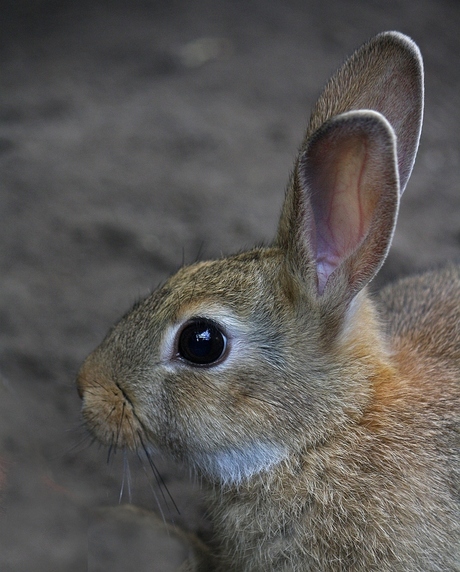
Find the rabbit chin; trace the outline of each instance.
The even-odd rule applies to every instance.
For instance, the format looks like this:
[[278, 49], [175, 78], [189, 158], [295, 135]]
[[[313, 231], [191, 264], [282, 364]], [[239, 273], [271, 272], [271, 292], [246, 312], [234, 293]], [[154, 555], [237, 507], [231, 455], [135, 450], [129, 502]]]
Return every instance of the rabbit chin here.
[[240, 448], [231, 448], [219, 451], [207, 452], [203, 451], [199, 454], [194, 456], [194, 460], [197, 467], [200, 471], [206, 475], [213, 481], [218, 480], [223, 484], [232, 485], [237, 485], [253, 476], [266, 471], [286, 459], [288, 455], [287, 449], [277, 444], [261, 442], [257, 443], [250, 443]]

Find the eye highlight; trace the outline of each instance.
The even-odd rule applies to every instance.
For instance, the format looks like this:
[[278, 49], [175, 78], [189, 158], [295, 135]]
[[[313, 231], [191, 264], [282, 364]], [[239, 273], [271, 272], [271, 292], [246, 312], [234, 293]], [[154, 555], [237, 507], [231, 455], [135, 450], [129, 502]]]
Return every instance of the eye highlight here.
[[177, 343], [178, 356], [191, 364], [201, 366], [212, 365], [219, 361], [226, 351], [227, 345], [227, 338], [220, 328], [213, 321], [203, 318], [197, 318], [188, 322], [180, 332]]

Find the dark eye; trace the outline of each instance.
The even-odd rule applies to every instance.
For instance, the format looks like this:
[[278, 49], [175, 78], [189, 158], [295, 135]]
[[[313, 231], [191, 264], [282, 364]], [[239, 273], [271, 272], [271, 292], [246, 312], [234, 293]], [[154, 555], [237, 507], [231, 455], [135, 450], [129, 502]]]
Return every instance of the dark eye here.
[[226, 337], [215, 323], [209, 320], [203, 319], [196, 319], [187, 324], [180, 333], [178, 341], [178, 354], [184, 359], [193, 364], [200, 365], [209, 365], [214, 363], [220, 359], [225, 352], [227, 341]]

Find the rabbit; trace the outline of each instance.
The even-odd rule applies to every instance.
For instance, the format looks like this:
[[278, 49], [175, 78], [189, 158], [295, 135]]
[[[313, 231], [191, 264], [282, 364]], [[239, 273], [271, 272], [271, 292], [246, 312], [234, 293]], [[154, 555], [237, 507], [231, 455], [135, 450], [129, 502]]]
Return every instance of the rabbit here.
[[460, 487], [458, 406], [460, 389], [460, 267], [456, 265], [403, 280], [372, 296], [367, 286], [383, 264], [392, 240], [401, 197], [411, 173], [421, 133], [424, 88], [422, 59], [416, 43], [399, 32], [383, 32], [362, 45], [329, 80], [315, 106], [290, 178], [274, 243], [220, 259], [186, 265], [149, 296], [135, 305], [111, 330], [82, 366], [77, 381], [85, 423], [94, 437], [108, 446], [159, 451], [194, 470], [207, 485], [214, 539], [209, 548], [212, 570], [223, 572], [371, 572], [460, 571]]

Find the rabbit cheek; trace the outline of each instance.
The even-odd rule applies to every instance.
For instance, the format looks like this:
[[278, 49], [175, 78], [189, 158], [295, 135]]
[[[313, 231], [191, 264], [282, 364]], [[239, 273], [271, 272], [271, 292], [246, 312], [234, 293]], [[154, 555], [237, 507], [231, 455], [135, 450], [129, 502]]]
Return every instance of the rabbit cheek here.
[[[240, 392], [232, 388], [232, 384], [222, 370], [219, 384], [209, 372], [203, 371], [196, 372], [185, 366], [181, 366], [164, 377], [162, 383], [163, 390], [156, 400], [157, 406], [150, 413], [149, 419], [143, 419], [144, 427], [148, 428], [150, 441], [157, 443], [162, 450], [171, 454], [173, 458], [194, 468], [201, 474], [211, 480], [226, 483], [237, 483], [254, 475], [267, 470], [287, 457], [287, 452], [270, 430], [270, 423], [263, 421], [266, 417], [261, 409], [261, 402], [257, 400], [258, 409], [253, 409]], [[226, 366], [219, 366], [223, 371]], [[138, 411], [142, 419], [142, 412]]]

